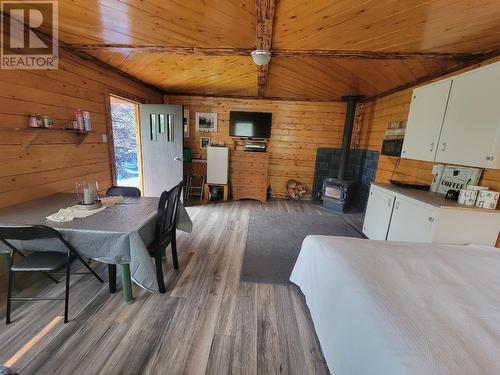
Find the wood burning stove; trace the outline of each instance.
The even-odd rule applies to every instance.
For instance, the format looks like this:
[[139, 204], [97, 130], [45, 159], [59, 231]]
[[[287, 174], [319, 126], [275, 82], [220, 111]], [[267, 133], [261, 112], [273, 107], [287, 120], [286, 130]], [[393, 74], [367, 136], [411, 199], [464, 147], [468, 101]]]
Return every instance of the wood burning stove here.
[[365, 96], [347, 96], [342, 98], [346, 103], [346, 113], [339, 170], [337, 176], [325, 179], [323, 182], [323, 191], [322, 198], [324, 206], [341, 212], [346, 212], [350, 209], [353, 195], [356, 188], [356, 182], [345, 178], [346, 171], [349, 155], [353, 128], [356, 106], [359, 101]]
[[349, 211], [351, 207], [352, 199], [354, 193], [356, 188], [356, 185], [354, 181], [344, 180], [340, 180], [336, 178], [328, 178], [323, 181], [323, 203], [324, 207], [336, 210], [336, 211], [345, 212]]

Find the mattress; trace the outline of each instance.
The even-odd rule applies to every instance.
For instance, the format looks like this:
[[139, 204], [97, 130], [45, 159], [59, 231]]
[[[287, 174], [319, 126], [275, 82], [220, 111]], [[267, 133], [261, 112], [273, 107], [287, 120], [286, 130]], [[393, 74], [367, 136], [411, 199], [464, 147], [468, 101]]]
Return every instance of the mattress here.
[[300, 254], [292, 273], [290, 280], [299, 286], [305, 296], [328, 367], [333, 375], [382, 374], [500, 374], [500, 250], [490, 247], [469, 245], [465, 246], [407, 243], [324, 236], [307, 236], [303, 242]]

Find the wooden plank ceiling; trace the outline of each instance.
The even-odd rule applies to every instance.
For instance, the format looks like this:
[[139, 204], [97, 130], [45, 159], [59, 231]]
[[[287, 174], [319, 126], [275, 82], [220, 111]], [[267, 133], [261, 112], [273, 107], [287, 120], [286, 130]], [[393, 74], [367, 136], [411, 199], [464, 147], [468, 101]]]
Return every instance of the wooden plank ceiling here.
[[[500, 50], [500, 1], [478, 0], [241, 0], [230, 1], [210, 0], [74, 0], [59, 2], [60, 40], [70, 48], [89, 54], [130, 75], [169, 93], [298, 99], [303, 100], [339, 100], [343, 95], [358, 94], [374, 97], [444, 73], [482, 58], [489, 52]], [[270, 66], [259, 68], [251, 62], [250, 52], [257, 47], [273, 50]]]

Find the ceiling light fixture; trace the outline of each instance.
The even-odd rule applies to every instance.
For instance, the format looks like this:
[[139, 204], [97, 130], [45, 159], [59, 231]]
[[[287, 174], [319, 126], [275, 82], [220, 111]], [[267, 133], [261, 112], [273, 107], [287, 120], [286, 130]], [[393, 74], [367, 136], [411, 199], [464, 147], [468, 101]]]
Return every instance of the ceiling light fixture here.
[[253, 61], [256, 65], [263, 66], [261, 65], [266, 65], [270, 62], [271, 58], [271, 53], [269, 50], [257, 49], [250, 53], [251, 54]]

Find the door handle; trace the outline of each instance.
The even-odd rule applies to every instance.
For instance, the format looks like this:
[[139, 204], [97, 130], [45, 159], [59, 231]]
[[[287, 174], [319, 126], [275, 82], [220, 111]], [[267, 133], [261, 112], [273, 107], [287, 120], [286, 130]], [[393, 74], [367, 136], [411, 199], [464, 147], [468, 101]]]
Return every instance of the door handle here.
[[428, 221], [432, 223], [435, 221], [434, 217], [428, 217]]
[[177, 156], [173, 158], [175, 159], [173, 160], [178, 161], [183, 161], [183, 159], [181, 157]]
[[388, 207], [391, 207], [392, 201], [392, 199], [389, 199], [388, 202]]
[[434, 147], [434, 143], [433, 141], [430, 145], [430, 152], [432, 152]]
[[441, 146], [441, 150], [444, 151], [446, 150], [446, 144], [447, 146], [446, 142], [443, 142]]
[[396, 210], [399, 209], [399, 201], [397, 201], [395, 205], [395, 208]]

